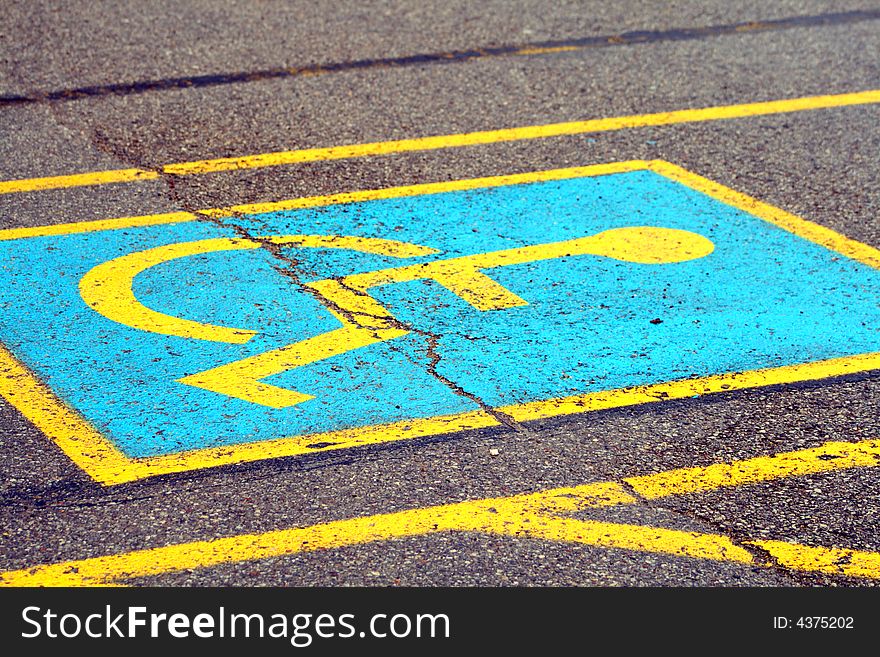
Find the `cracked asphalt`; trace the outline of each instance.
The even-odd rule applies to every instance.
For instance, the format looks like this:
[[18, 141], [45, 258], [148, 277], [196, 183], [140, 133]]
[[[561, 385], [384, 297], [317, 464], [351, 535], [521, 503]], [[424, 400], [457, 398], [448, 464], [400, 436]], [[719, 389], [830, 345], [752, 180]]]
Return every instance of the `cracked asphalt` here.
[[[0, 181], [132, 168], [160, 172], [153, 180], [0, 195], [0, 228], [20, 228], [180, 211], [260, 244], [276, 259], [275, 269], [303, 290], [301, 263], [258, 235], [244, 214], [215, 218], [199, 210], [346, 192], [635, 160], [664, 160], [880, 249], [880, 106], [873, 104], [411, 152], [194, 175], [163, 174], [162, 166], [178, 162], [880, 89], [880, 18], [801, 20], [773, 29], [718, 29], [723, 26], [879, 10], [877, 3], [852, 1], [709, 2], [397, 2], [253, 3], [231, 2], [9, 2], [0, 30]], [[521, 422], [496, 409], [440, 372], [436, 335], [405, 326], [427, 340], [426, 372], [493, 416], [498, 426], [387, 443], [168, 474], [107, 487], [96, 482], [13, 406], [0, 397], [0, 571], [107, 555], [603, 481], [812, 448], [830, 441], [853, 442], [880, 438], [880, 374], [872, 372]], [[577, 586], [873, 586], [878, 579], [536, 539], [479, 533], [447, 533], [407, 537], [133, 578], [136, 585]], [[577, 518], [719, 534], [767, 559], [747, 542], [756, 538], [880, 553], [880, 468], [853, 468], [582, 511]], [[420, 56], [454, 51], [476, 55], [434, 59]], [[621, 38], [632, 31], [651, 32], [651, 38]], [[522, 53], [538, 43], [549, 52]]]
[[[205, 213], [200, 213], [200, 209], [183, 203], [181, 208], [225, 228], [230, 228], [241, 238], [255, 242], [268, 251], [278, 262], [274, 269], [289, 279], [295, 288], [308, 294], [333, 313], [346, 319], [350, 324], [363, 328], [395, 329], [404, 332], [414, 333], [424, 338], [424, 349], [427, 360], [425, 367], [426, 372], [455, 394], [471, 401], [501, 424], [515, 431], [528, 431], [513, 418], [487, 403], [438, 371], [437, 366], [442, 358], [438, 348], [439, 336], [409, 323], [405, 323], [391, 316], [370, 314], [363, 311], [349, 310], [303, 281], [304, 277], [315, 276], [299, 260], [270, 240], [256, 235], [248, 225], [250, 221], [247, 215], [238, 212], [231, 220], [216, 219]], [[335, 281], [346, 290], [356, 295], [371, 298], [366, 292], [347, 286], [343, 277], [333, 277]], [[416, 366], [421, 365], [405, 352], [391, 344], [390, 349], [401, 354]], [[374, 331], [373, 336], [378, 340], [383, 339]]]

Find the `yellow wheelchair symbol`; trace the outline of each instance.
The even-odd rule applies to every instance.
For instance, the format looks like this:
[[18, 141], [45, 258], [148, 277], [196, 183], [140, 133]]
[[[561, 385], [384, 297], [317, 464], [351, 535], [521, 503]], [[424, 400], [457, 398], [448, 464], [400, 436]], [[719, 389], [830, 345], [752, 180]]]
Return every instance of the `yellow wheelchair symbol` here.
[[[180, 378], [177, 382], [269, 407], [286, 409], [314, 397], [307, 394], [263, 383], [261, 379], [369, 345], [405, 335], [410, 331], [368, 293], [369, 288], [400, 282], [430, 279], [448, 289], [479, 311], [499, 310], [528, 305], [526, 301], [490, 278], [483, 270], [570, 256], [590, 255], [643, 264], [671, 264], [705, 257], [715, 249], [711, 241], [693, 232], [676, 229], [640, 226], [610, 229], [588, 237], [401, 266], [302, 284], [343, 324], [341, 328], [285, 346]], [[265, 242], [288, 247], [344, 249], [405, 259], [438, 253], [434, 248], [385, 239], [348, 236], [288, 235], [251, 239], [219, 238], [171, 244], [129, 254], [98, 265], [85, 274], [79, 284], [80, 295], [89, 306], [108, 319], [147, 332], [203, 340], [241, 344], [257, 335], [257, 331], [207, 324], [164, 314], [141, 304], [132, 290], [134, 277], [149, 268], [178, 258], [214, 252], [263, 248]]]

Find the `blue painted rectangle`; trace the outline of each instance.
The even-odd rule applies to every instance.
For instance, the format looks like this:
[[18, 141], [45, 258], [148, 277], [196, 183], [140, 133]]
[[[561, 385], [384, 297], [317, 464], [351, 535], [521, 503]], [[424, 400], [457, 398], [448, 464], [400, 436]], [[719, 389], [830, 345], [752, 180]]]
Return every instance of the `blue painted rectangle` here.
[[[481, 312], [433, 281], [417, 281], [381, 286], [369, 292], [399, 320], [438, 336], [436, 372], [493, 407], [686, 378], [795, 364], [880, 350], [880, 273], [649, 170], [608, 175], [362, 202], [255, 215], [250, 222], [264, 235], [315, 234], [388, 238], [437, 248], [438, 254], [405, 260], [340, 250], [285, 248], [303, 282], [410, 264], [579, 238], [622, 226], [654, 226], [687, 230], [711, 239], [716, 249], [704, 258], [674, 264], [648, 265], [584, 255], [491, 269], [490, 277], [529, 303], [522, 307]], [[78, 294], [78, 282], [92, 267], [125, 254], [166, 244], [237, 235], [213, 222], [199, 221], [0, 242], [0, 340], [65, 401], [130, 457], [143, 457], [476, 410], [478, 406], [430, 374], [425, 335], [413, 333], [275, 375], [265, 382], [315, 395], [313, 399], [285, 409], [274, 409], [177, 383], [176, 379], [335, 329], [341, 325], [319, 302], [278, 269], [284, 264], [263, 249], [197, 255], [158, 265], [135, 278], [134, 294], [149, 307], [196, 321], [253, 329], [260, 334], [243, 346], [147, 333], [109, 320], [90, 309]]]

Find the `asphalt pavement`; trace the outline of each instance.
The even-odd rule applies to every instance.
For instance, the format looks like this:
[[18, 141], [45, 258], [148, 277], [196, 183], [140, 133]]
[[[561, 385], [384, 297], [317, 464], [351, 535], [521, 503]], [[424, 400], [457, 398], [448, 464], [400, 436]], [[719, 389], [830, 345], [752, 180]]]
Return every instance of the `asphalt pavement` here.
[[[864, 355], [878, 339], [875, 248], [880, 248], [880, 7], [871, 2], [5, 2], [0, 26], [0, 181], [44, 181], [0, 192], [0, 229], [25, 229], [0, 261], [0, 342], [11, 356], [0, 368], [0, 577], [40, 584], [40, 565], [62, 564], [46, 571], [50, 582], [82, 572], [87, 584], [103, 579], [142, 585], [873, 586], [880, 582], [880, 375]], [[792, 216], [835, 233], [791, 232], [792, 252], [829, 253], [826, 269], [790, 271], [788, 241], [763, 243], [744, 218], [742, 239], [785, 278], [756, 273], [737, 280], [750, 305], [724, 309], [740, 319], [698, 348], [673, 333], [655, 352], [683, 371], [683, 380], [851, 357], [845, 366], [801, 375], [747, 375], [748, 384], [724, 384], [708, 393], [658, 392], [658, 398], [636, 399], [637, 386], [669, 382], [647, 347], [623, 342], [628, 350], [646, 351], [620, 385], [532, 389], [531, 378], [510, 363], [532, 356], [514, 337], [500, 349], [449, 350], [418, 328], [420, 283], [402, 282], [380, 300], [399, 317], [376, 330], [409, 334], [367, 350], [350, 380], [333, 376], [330, 363], [311, 377], [288, 371], [279, 387], [319, 386], [338, 403], [290, 420], [288, 435], [322, 434], [318, 448], [248, 451], [247, 444], [281, 438], [262, 434], [277, 420], [254, 414], [240, 429], [233, 411], [205, 401], [205, 414], [233, 413], [200, 444], [198, 427], [215, 426], [161, 396], [176, 382], [149, 369], [112, 370], [122, 349], [102, 330], [57, 319], [73, 302], [38, 283], [71, 280], [65, 262], [103, 260], [186, 239], [250, 240], [263, 259], [231, 292], [215, 288], [204, 263], [233, 263], [241, 253], [204, 261], [133, 288], [171, 315], [197, 307], [204, 323], [233, 325], [248, 316], [231, 301], [250, 295], [284, 319], [269, 288], [353, 273], [332, 270], [345, 259], [298, 260], [264, 242], [278, 220], [321, 227], [351, 220], [352, 232], [424, 245], [431, 235], [458, 227], [419, 215], [424, 189], [391, 195], [356, 195], [368, 218], [345, 219], [345, 199], [312, 203], [319, 208], [295, 221], [283, 208], [260, 206], [287, 200], [450, 183], [442, 187], [481, 207], [472, 232], [488, 236], [467, 254], [531, 245], [517, 242], [518, 219], [507, 219], [504, 192], [455, 192], [457, 181], [637, 161], [663, 161]], [[526, 326], [524, 343], [547, 349], [546, 368], [589, 348], [582, 319], [605, 303], [617, 308], [614, 286], [597, 283], [588, 271], [566, 302], [569, 314]], [[875, 93], [811, 106], [574, 129], [545, 137], [541, 130], [471, 143], [460, 136], [498, 130], [860, 93]], [[112, 228], [87, 237], [40, 231], [44, 226], [190, 212], [188, 222], [131, 246]], [[442, 143], [409, 149], [395, 144], [356, 155], [192, 166], [176, 174], [168, 165], [447, 136]], [[487, 513], [480, 502], [560, 489], [583, 502], [565, 510], [497, 505], [508, 525], [465, 519]], [[543, 414], [511, 408], [608, 388], [626, 390], [628, 402]], [[111, 468], [77, 451], [93, 432], [123, 454], [125, 462], [160, 457], [172, 465], [102, 476]], [[829, 311], [760, 324], [767, 313], [820, 288], [841, 293]], [[687, 469], [715, 483], [661, 495], [640, 490], [636, 478]], [[281, 325], [262, 348], [337, 328], [321, 306], [292, 329]], [[657, 277], [631, 290], [658, 320], [657, 330], [680, 324], [660, 297], [646, 299]], [[389, 202], [402, 228], [372, 232], [370, 203]], [[408, 421], [468, 412], [482, 420], [410, 431]], [[630, 199], [646, 199], [639, 224], [650, 224], [666, 191], [647, 192], [631, 182]], [[585, 207], [603, 209], [617, 187], [577, 192]], [[59, 176], [138, 170], [128, 181], [54, 179]], [[764, 211], [716, 190], [711, 202], [750, 215]], [[338, 432], [388, 423], [381, 439], [339, 438]], [[732, 472], [755, 468], [751, 480], [708, 476], [713, 464], [734, 464]], [[579, 488], [612, 481], [615, 500], [596, 502]], [[538, 308], [518, 273], [497, 279]], [[574, 180], [660, 175], [657, 171], [597, 173], [593, 169]], [[393, 363], [393, 344], [408, 343], [409, 370]], [[774, 467], [759, 459], [793, 453], [801, 465]], [[370, 402], [356, 407], [343, 393], [365, 385]], [[820, 451], [839, 443], [859, 448], [858, 458]], [[125, 339], [132, 350], [148, 352], [153, 335]], [[691, 302], [711, 306], [710, 293], [683, 293]], [[180, 453], [212, 448], [211, 458], [177, 458]], [[697, 218], [732, 210], [698, 206]], [[584, 523], [556, 527], [546, 514]], [[358, 273], [393, 266], [367, 260]], [[534, 234], [571, 230], [548, 222]]]

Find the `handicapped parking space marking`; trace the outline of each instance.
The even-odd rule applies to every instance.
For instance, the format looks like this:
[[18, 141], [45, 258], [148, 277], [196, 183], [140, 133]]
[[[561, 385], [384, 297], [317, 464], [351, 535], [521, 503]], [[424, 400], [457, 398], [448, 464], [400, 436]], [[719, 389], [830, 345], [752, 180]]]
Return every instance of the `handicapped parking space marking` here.
[[[328, 310], [343, 324], [342, 328], [222, 366], [181, 378], [179, 382], [269, 407], [284, 408], [309, 400], [314, 396], [260, 383], [260, 379], [378, 342], [404, 336], [410, 331], [367, 292], [370, 288], [392, 283], [424, 280], [436, 282], [480, 311], [501, 310], [529, 304], [482, 272], [499, 267], [586, 254], [645, 264], [667, 264], [706, 256], [714, 246], [701, 236], [681, 230], [649, 227], [614, 228], [585, 238], [461, 257], [305, 283], [306, 287], [317, 292], [328, 304]], [[247, 342], [256, 332], [204, 324], [155, 312], [139, 302], [133, 293], [134, 277], [148, 268], [175, 258], [206, 252], [260, 248], [260, 241], [236, 239], [212, 239], [168, 245], [126, 255], [99, 265], [82, 277], [79, 292], [89, 306], [111, 320], [145, 331], [188, 338], [235, 343]], [[360, 250], [399, 257], [411, 257], [436, 253], [433, 248], [375, 239], [354, 238], [346, 236], [287, 236], [264, 238], [275, 244]]]
[[785, 541], [762, 539], [734, 541], [726, 535], [575, 518], [571, 515], [596, 508], [636, 504], [668, 497], [703, 493], [804, 476], [880, 466], [880, 439], [855, 442], [828, 442], [817, 447], [724, 463], [670, 470], [613, 481], [597, 482], [499, 498], [475, 500], [251, 534], [231, 536], [30, 567], [0, 573], [0, 586], [89, 586], [118, 585], [132, 579], [370, 543], [399, 538], [454, 532], [470, 532], [572, 543], [608, 549], [627, 550], [722, 562], [880, 580], [880, 553], [837, 547], [813, 546]]
[[189, 469], [389, 442], [592, 410], [880, 369], [879, 253], [874, 249], [664, 162], [630, 162], [389, 189], [203, 211], [209, 219], [233, 215], [262, 228], [246, 239], [223, 223], [183, 213], [98, 222], [0, 232], [2, 306], [0, 391], [97, 481], [110, 484]]

